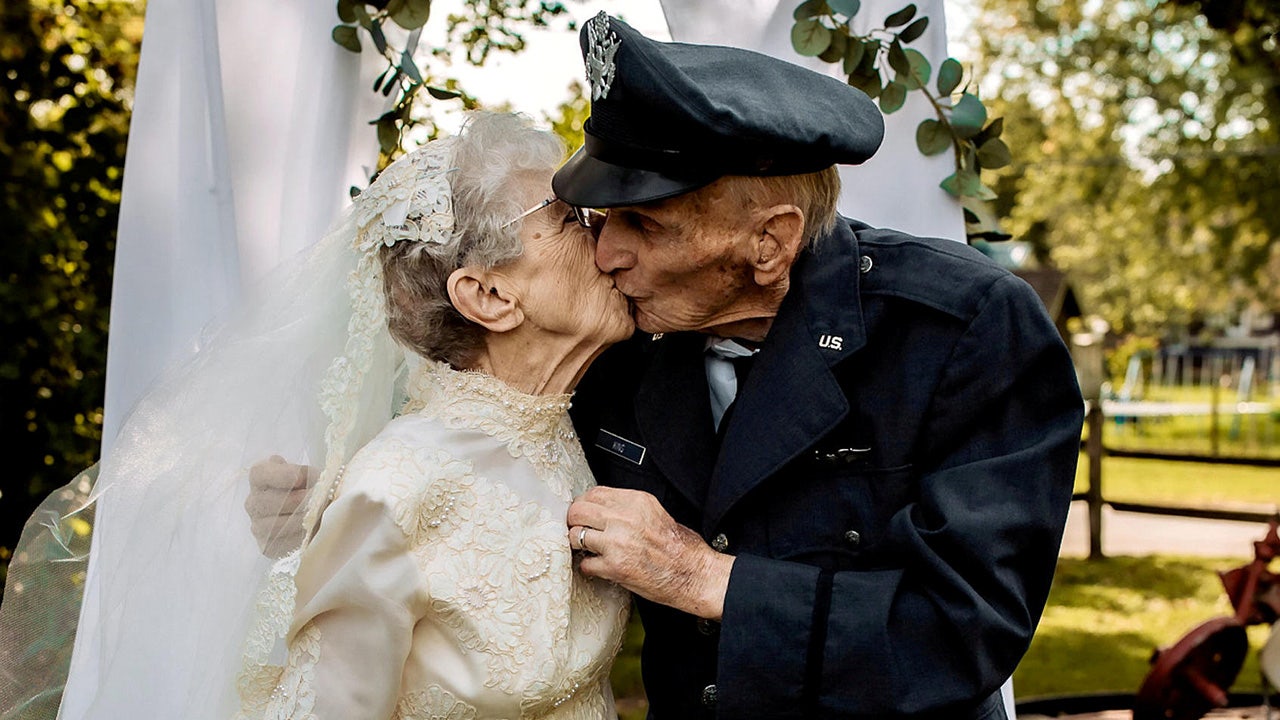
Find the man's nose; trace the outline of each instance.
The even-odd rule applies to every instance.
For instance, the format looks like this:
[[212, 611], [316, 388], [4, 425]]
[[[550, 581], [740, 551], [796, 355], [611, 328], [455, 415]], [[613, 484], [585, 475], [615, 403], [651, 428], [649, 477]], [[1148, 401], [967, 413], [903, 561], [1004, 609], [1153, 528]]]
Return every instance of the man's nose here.
[[612, 273], [616, 271], [628, 269], [634, 266], [636, 262], [636, 256], [624, 232], [612, 228], [612, 223], [606, 222], [596, 241], [595, 259], [597, 267], [604, 273]]

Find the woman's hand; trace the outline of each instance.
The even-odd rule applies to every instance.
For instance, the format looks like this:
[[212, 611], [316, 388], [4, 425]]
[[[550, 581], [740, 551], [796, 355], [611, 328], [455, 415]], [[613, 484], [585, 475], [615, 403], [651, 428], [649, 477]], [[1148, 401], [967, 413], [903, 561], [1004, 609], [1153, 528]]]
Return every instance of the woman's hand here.
[[579, 568], [586, 575], [610, 580], [645, 598], [703, 618], [719, 620], [723, 613], [723, 603], [734, 559], [711, 548], [695, 531], [676, 522], [662, 507], [654, 496], [646, 492], [595, 486], [570, 505], [567, 517], [569, 542], [572, 549], [586, 551]]
[[282, 457], [274, 455], [253, 465], [249, 470], [250, 491], [244, 505], [251, 522], [252, 532], [265, 557], [277, 558], [299, 546], [304, 539], [303, 514], [308, 491], [318, 475], [318, 469], [303, 465], [290, 464]]

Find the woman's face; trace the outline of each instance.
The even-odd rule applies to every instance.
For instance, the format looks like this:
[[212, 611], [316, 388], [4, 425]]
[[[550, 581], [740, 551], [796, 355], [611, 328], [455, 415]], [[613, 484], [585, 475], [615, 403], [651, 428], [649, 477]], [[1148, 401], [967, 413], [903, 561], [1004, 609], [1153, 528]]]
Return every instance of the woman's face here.
[[[634, 332], [634, 326], [627, 298], [617, 289], [611, 276], [600, 271], [595, 264], [595, 237], [577, 222], [570, 207], [557, 200], [520, 221], [519, 233], [524, 249], [522, 256], [503, 269], [521, 288], [521, 306], [527, 322], [541, 330], [557, 335], [579, 338], [586, 342], [608, 345], [626, 339]], [[551, 171], [525, 184], [526, 206], [530, 207], [550, 195]]]

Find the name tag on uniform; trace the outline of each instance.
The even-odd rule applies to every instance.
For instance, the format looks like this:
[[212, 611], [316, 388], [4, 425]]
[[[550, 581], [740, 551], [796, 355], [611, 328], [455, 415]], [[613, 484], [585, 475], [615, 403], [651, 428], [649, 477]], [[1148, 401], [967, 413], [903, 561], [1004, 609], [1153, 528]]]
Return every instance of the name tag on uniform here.
[[595, 442], [595, 446], [638, 465], [642, 463], [646, 452], [646, 448], [632, 441], [606, 430], [601, 429]]

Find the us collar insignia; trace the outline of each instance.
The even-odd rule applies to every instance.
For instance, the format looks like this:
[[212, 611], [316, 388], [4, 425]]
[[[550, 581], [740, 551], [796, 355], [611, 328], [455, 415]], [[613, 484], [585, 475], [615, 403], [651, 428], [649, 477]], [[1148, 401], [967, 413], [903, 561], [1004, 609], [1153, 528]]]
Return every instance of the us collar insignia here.
[[591, 86], [593, 102], [606, 98], [613, 82], [616, 70], [614, 57], [621, 40], [609, 29], [609, 16], [602, 10], [598, 15], [587, 22], [588, 50], [586, 61], [587, 78]]

